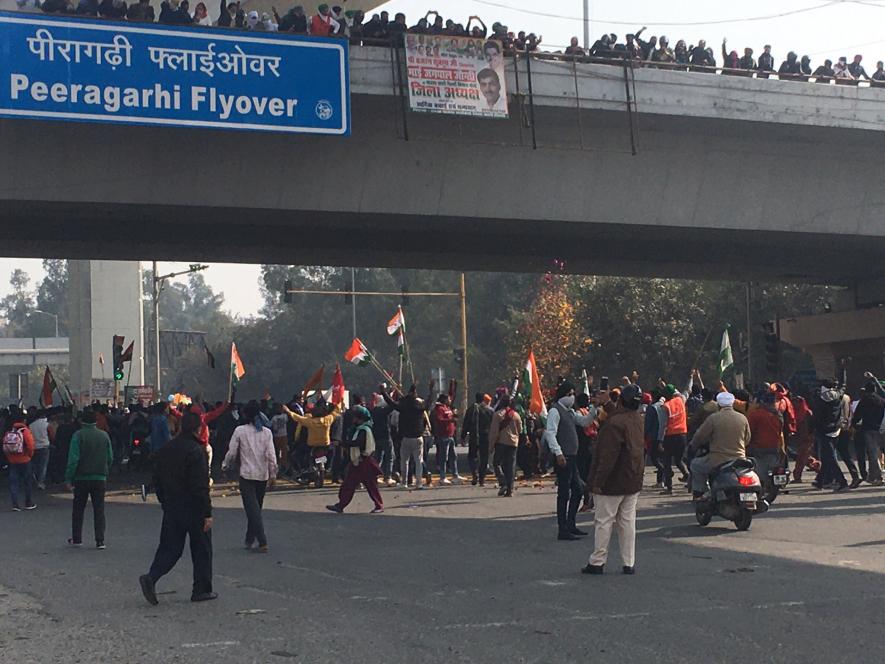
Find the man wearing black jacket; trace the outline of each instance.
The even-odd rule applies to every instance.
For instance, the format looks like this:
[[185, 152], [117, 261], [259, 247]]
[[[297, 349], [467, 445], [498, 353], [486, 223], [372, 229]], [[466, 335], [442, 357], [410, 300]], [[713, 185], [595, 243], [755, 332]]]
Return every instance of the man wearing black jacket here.
[[879, 459], [879, 454], [883, 446], [883, 437], [879, 430], [885, 416], [885, 402], [878, 393], [880, 388], [877, 381], [869, 380], [865, 386], [852, 418], [851, 428], [854, 429], [855, 444], [858, 464], [862, 478], [872, 485], [879, 486], [883, 484], [882, 475]]
[[189, 538], [193, 568], [193, 587], [191, 601], [207, 601], [218, 597], [212, 590], [212, 559], [211, 530], [213, 522], [209, 492], [209, 472], [206, 454], [197, 438], [202, 421], [198, 414], [188, 412], [182, 418], [180, 435], [162, 447], [154, 459], [153, 485], [163, 509], [163, 519], [159, 546], [149, 572], [138, 579], [147, 602], [153, 605], [158, 604], [155, 589], [155, 583], [173, 568], [182, 555], [185, 538]]
[[415, 489], [423, 489], [425, 485], [421, 484], [422, 469], [424, 465], [423, 442], [422, 438], [427, 420], [427, 407], [425, 402], [417, 396], [417, 385], [412, 385], [407, 394], [395, 402], [388, 394], [384, 385], [378, 389], [386, 403], [393, 409], [399, 412], [399, 433], [402, 437], [400, 457], [401, 469], [401, 480], [403, 487], [408, 487], [409, 469], [409, 460], [414, 459]]
[[462, 445], [466, 440], [468, 444], [468, 459], [472, 474], [472, 484], [483, 486], [488, 467], [489, 453], [489, 434], [494, 410], [488, 405], [485, 394], [477, 392], [475, 396], [475, 402], [467, 410], [462, 424], [461, 437]]

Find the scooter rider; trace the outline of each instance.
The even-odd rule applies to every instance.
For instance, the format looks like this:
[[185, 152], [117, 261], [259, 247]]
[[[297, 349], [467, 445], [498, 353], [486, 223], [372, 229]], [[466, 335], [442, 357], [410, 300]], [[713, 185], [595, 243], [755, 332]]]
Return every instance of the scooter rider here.
[[694, 500], [700, 499], [708, 488], [708, 477], [715, 468], [731, 460], [746, 458], [746, 450], [751, 438], [750, 427], [746, 417], [734, 410], [735, 396], [728, 392], [720, 392], [716, 400], [720, 410], [707, 418], [694, 435], [688, 447], [694, 450], [709, 443], [709, 452], [706, 456], [696, 457], [691, 461], [691, 479]]

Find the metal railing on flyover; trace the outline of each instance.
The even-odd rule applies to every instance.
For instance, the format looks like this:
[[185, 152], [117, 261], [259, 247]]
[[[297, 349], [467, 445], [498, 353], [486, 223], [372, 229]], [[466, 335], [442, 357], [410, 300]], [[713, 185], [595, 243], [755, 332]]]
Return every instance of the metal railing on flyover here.
[[[577, 55], [540, 51], [521, 51], [509, 48], [504, 54], [510, 57], [516, 56], [522, 58], [529, 56], [533, 59], [607, 65], [623, 67], [625, 60], [632, 68], [645, 68], [733, 76], [737, 77], [802, 82], [830, 85], [885, 88], [885, 81], [867, 80], [860, 80], [853, 78], [838, 78], [834, 76], [816, 77], [812, 74], [780, 74], [775, 71], [767, 71], [729, 68], [721, 66], [696, 65], [688, 63], [665, 62], [636, 58]], [[391, 48], [402, 44], [401, 34], [385, 38], [350, 38], [351, 45], [373, 46]], [[144, 25], [148, 22], [124, 20], [64, 13], [53, 13], [43, 14], [21, 11], [33, 15], [66, 16], [107, 22], [128, 23], [135, 25]], [[166, 24], [170, 27], [181, 29], [203, 30], [205, 26], [193, 24]], [[212, 28], [240, 32], [267, 32], [261, 31], [252, 31], [238, 26], [211, 26]], [[306, 36], [300, 33], [280, 32], [271, 34], [283, 35]]]

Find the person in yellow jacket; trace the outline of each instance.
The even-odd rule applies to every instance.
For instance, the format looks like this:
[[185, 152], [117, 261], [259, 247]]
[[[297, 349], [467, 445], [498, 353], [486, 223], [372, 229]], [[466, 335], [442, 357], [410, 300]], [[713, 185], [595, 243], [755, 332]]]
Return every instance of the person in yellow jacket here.
[[330, 431], [334, 421], [341, 411], [340, 405], [318, 401], [309, 415], [301, 415], [291, 410], [284, 404], [283, 411], [296, 422], [299, 428], [296, 432], [296, 440], [302, 427], [307, 430], [307, 445], [311, 450], [317, 472], [315, 486], [322, 487], [324, 482], [325, 474], [325, 468], [327, 463], [330, 443]]

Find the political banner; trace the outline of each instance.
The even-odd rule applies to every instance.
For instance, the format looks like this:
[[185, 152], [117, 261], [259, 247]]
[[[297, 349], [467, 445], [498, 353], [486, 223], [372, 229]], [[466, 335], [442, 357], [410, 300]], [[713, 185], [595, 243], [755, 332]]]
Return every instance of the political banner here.
[[91, 386], [89, 394], [89, 398], [93, 401], [99, 401], [104, 402], [115, 399], [116, 394], [114, 380], [110, 379], [99, 379], [93, 378], [91, 382]]
[[139, 386], [127, 386], [125, 390], [126, 404], [137, 403], [144, 407], [148, 407], [154, 402], [155, 396], [155, 388], [151, 385], [143, 385]]
[[0, 116], [44, 119], [343, 135], [350, 135], [348, 45], [346, 40], [244, 32], [212, 28], [126, 23], [0, 12]]
[[414, 111], [496, 118], [508, 118], [508, 111], [502, 43], [493, 40], [435, 35], [407, 34], [405, 40], [410, 106]]

